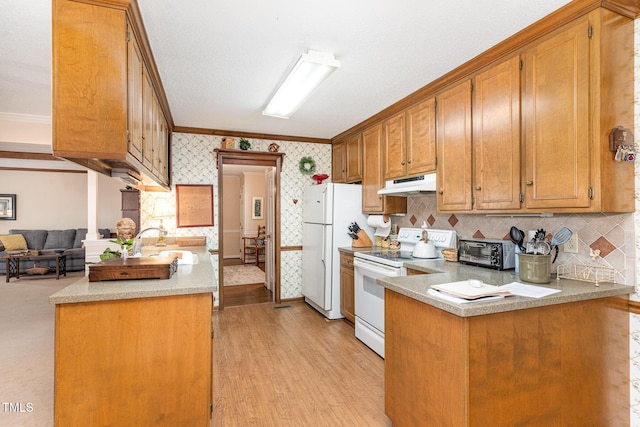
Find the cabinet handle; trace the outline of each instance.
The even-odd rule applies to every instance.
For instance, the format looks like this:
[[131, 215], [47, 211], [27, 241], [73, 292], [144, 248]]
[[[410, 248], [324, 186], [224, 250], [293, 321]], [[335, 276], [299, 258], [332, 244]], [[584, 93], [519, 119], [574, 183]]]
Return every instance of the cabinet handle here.
[[411, 163], [411, 159], [410, 158], [407, 162], [409, 165]]
[[527, 180], [526, 183], [527, 186], [529, 186], [533, 185], [533, 181], [529, 180]]
[[478, 185], [474, 188], [479, 191], [480, 189], [481, 191], [481, 186]]
[[439, 194], [443, 194], [443, 190], [441, 188], [438, 192]]
[[402, 160], [401, 165], [405, 165], [405, 161], [403, 161]]

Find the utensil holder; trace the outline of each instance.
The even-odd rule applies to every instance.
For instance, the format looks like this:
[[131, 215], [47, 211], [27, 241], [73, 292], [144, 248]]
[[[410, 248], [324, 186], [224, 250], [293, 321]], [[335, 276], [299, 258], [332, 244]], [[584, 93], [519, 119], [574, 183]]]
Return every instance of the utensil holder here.
[[519, 276], [520, 280], [528, 282], [541, 284], [550, 283], [550, 270], [551, 268], [550, 263], [551, 255], [538, 255], [519, 253], [518, 255], [519, 269]]
[[361, 230], [357, 233], [358, 239], [352, 239], [352, 247], [372, 247], [373, 245], [372, 241], [369, 237], [364, 230]]

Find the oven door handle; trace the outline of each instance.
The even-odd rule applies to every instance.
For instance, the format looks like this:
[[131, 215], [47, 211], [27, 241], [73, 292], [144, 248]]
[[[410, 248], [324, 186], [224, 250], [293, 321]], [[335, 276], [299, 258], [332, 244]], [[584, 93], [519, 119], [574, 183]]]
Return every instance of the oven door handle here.
[[382, 264], [373, 262], [366, 260], [361, 259], [356, 257], [354, 260], [354, 267], [359, 268], [365, 271], [389, 277], [390, 276], [399, 276], [397, 269], [393, 267], [386, 266]]

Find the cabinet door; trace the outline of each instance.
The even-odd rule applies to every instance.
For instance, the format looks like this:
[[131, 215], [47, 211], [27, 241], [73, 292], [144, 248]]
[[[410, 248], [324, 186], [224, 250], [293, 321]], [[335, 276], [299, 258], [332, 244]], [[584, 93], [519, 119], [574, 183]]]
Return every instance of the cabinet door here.
[[520, 131], [520, 60], [517, 56], [477, 75], [474, 83], [473, 136], [474, 180], [473, 191], [476, 209], [520, 209], [520, 176], [521, 172]]
[[384, 151], [384, 179], [387, 180], [404, 177], [406, 173], [405, 131], [405, 113], [403, 112], [383, 122], [384, 140], [383, 153]]
[[525, 51], [524, 69], [525, 75], [523, 98], [523, 121], [525, 140], [525, 204], [527, 208], [589, 207], [590, 148], [589, 139], [589, 23], [586, 16]]
[[346, 165], [345, 146], [344, 142], [337, 142], [332, 145], [332, 182], [337, 183], [346, 183]]
[[345, 317], [347, 319], [353, 323], [355, 322], [354, 286], [354, 277], [353, 256], [342, 253], [340, 255], [341, 264], [340, 271], [341, 301], [341, 312]]
[[155, 109], [153, 88], [148, 75], [144, 72], [143, 77], [143, 130], [143, 147], [142, 154], [143, 158], [142, 163], [150, 172], [153, 167], [153, 149], [154, 127], [154, 119]]
[[362, 136], [363, 142], [363, 158], [367, 160], [364, 163], [362, 185], [363, 183], [362, 204], [363, 213], [382, 213], [384, 209], [384, 200], [382, 196], [377, 193], [383, 187], [382, 170], [382, 161], [381, 157], [382, 151], [382, 125], [378, 125], [364, 131]]
[[437, 148], [438, 156], [437, 179], [437, 206], [439, 211], [464, 211], [472, 209], [471, 179], [472, 174], [471, 105], [471, 83], [469, 79], [440, 94], [437, 98]]
[[361, 134], [358, 134], [348, 139], [345, 143], [346, 165], [346, 182], [350, 183], [357, 182], [362, 180], [362, 141]]
[[160, 173], [159, 177], [166, 183], [169, 184], [169, 167], [168, 169], [169, 161], [169, 128], [163, 114], [160, 114], [160, 139], [162, 142], [159, 147], [160, 152], [159, 156], [161, 164], [160, 167]]
[[154, 93], [153, 101], [154, 105], [153, 137], [153, 173], [156, 177], [161, 178], [163, 165], [166, 154], [166, 143], [163, 139], [163, 124], [165, 120], [157, 97]]
[[[138, 161], [142, 161], [143, 101], [143, 61], [139, 46], [135, 38], [131, 36], [127, 44], [128, 65], [127, 67], [128, 101], [128, 152], [134, 156]], [[129, 34], [133, 34], [132, 29], [128, 27]]]
[[422, 174], [436, 170], [436, 125], [435, 98], [432, 98], [410, 108], [409, 108], [406, 114], [407, 123], [406, 162], [406, 175], [412, 175]]

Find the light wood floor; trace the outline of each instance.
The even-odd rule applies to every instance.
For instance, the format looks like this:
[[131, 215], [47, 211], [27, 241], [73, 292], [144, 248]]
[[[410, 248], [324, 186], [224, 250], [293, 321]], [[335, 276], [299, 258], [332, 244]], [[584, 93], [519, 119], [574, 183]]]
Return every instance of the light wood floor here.
[[268, 303], [229, 308], [213, 314], [214, 327], [213, 426], [390, 426], [391, 422], [384, 413], [384, 360], [355, 338], [353, 326], [344, 320], [329, 321], [302, 301], [278, 306]]

